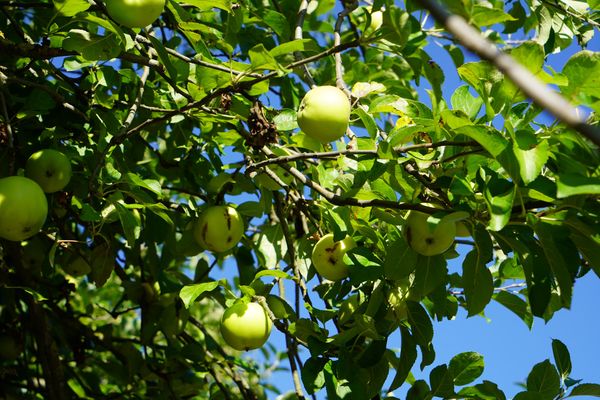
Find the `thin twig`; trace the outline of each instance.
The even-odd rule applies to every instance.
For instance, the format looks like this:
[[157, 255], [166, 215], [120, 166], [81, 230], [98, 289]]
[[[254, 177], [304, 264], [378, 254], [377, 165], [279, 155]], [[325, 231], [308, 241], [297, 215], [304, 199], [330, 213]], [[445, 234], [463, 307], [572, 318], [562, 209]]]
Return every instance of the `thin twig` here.
[[[305, 17], [307, 12], [308, 4], [308, 0], [302, 0], [297, 14], [297, 19], [296, 26], [294, 32], [294, 40], [301, 40], [303, 37], [303, 26]], [[311, 87], [317, 86], [306, 64], [305, 63], [302, 67], [305, 77]], [[297, 50], [294, 54], [295, 60], [299, 61], [303, 59], [302, 53]]]

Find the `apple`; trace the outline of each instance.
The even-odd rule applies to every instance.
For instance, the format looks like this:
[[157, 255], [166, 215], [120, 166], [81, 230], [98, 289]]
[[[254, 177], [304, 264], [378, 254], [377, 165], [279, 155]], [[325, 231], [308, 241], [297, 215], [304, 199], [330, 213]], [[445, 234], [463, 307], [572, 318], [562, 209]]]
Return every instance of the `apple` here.
[[71, 179], [72, 173], [71, 163], [67, 156], [57, 150], [49, 149], [44, 149], [32, 154], [26, 162], [25, 175], [38, 183], [45, 193], [53, 193], [64, 189]]
[[43, 191], [37, 183], [29, 178], [18, 176], [12, 176], [0, 179], [0, 238], [15, 241], [22, 241], [38, 233], [44, 224], [48, 211], [48, 205], [46, 197]]
[[320, 275], [325, 278], [332, 281], [337, 281], [346, 278], [349, 274], [349, 269], [344, 260], [344, 254], [349, 250], [356, 247], [356, 243], [350, 236], [346, 236], [343, 240], [335, 242], [333, 233], [329, 233], [321, 238], [317, 243], [313, 249], [312, 256], [312, 261], [315, 268]]
[[411, 210], [407, 215], [403, 230], [404, 236], [411, 248], [418, 253], [427, 256], [431, 256], [444, 253], [453, 243], [456, 235], [456, 224], [452, 221], [441, 220], [436, 226], [428, 221], [429, 215], [420, 211]]
[[200, 245], [209, 250], [215, 252], [224, 252], [236, 246], [241, 239], [244, 233], [244, 223], [241, 217], [234, 208], [226, 205], [220, 205], [218, 206], [211, 206], [204, 210], [195, 224], [194, 229], [194, 236]]
[[110, 17], [120, 24], [130, 28], [143, 28], [153, 23], [162, 13], [165, 5], [166, 0], [106, 0], [106, 5], [107, 11]]
[[323, 143], [328, 143], [338, 139], [344, 135], [348, 127], [351, 110], [351, 105], [349, 99], [343, 91], [333, 86], [320, 86], [312, 89], [306, 93], [300, 104], [297, 116], [297, 121], [300, 128], [305, 134]]
[[249, 350], [261, 347], [267, 340], [271, 332], [272, 324], [265, 309], [259, 304], [255, 302], [246, 303], [238, 302], [225, 310], [220, 323], [220, 331], [226, 343], [236, 350]]

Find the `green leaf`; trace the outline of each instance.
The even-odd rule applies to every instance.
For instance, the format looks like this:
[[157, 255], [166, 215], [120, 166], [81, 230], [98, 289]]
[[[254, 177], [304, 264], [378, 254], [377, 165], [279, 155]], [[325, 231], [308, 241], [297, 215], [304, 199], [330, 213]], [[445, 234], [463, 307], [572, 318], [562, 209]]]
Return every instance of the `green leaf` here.
[[365, 127], [368, 133], [371, 138], [375, 139], [377, 135], [378, 129], [377, 125], [373, 117], [369, 114], [361, 107], [354, 107], [353, 112], [358, 116]]
[[273, 119], [273, 124], [274, 122], [278, 131], [291, 131], [298, 128], [297, 119], [297, 115], [295, 110], [287, 109], [282, 109]]
[[400, 238], [393, 242], [392, 242], [386, 250], [387, 257], [385, 259], [383, 267], [384, 267], [384, 274], [388, 279], [397, 280], [407, 277], [415, 270], [419, 256], [406, 242], [403, 238]]
[[472, 387], [466, 387], [460, 390], [458, 394], [460, 396], [465, 396], [465, 398], [469, 398], [483, 400], [506, 400], [506, 396], [498, 387], [495, 383], [485, 380], [480, 384], [478, 384]]
[[563, 74], [568, 78], [568, 86], [562, 90], [566, 95], [572, 98], [581, 100], [583, 95], [592, 96], [596, 98], [600, 98], [600, 53], [584, 50], [573, 55], [567, 62], [563, 70]]
[[293, 279], [290, 275], [285, 272], [281, 270], [270, 269], [268, 270], [262, 270], [257, 273], [256, 272], [255, 279], [256, 279], [267, 276], [283, 279]]
[[100, 36], [84, 30], [78, 29], [73, 29], [68, 32], [66, 37], [63, 41], [63, 49], [77, 52], [85, 59], [90, 61], [114, 59], [122, 52], [121, 43], [118, 36], [113, 33], [109, 33], [105, 36]]
[[411, 288], [411, 294], [417, 297], [423, 297], [431, 293], [438, 287], [446, 283], [447, 273], [447, 269], [446, 262], [443, 256], [432, 256], [430, 257], [419, 255], [416, 264], [418, 267], [415, 271], [415, 276]]
[[600, 177], [588, 177], [580, 175], [570, 174], [559, 174], [557, 181], [557, 198], [565, 198], [578, 195], [600, 195]]
[[511, 15], [506, 13], [500, 8], [493, 8], [487, 5], [491, 3], [479, 4], [477, 3], [473, 5], [471, 17], [472, 18], [471, 22], [476, 26], [488, 26], [503, 22], [516, 20]]
[[[509, 222], [516, 192], [516, 186], [511, 182], [501, 178], [494, 174], [483, 176], [487, 183], [483, 192], [484, 198], [490, 214], [489, 228], [493, 231], [499, 231]], [[485, 175], [484, 171], [480, 169], [480, 175]]]
[[466, 255], [463, 264], [463, 274], [462, 279], [467, 305], [468, 315], [471, 316], [480, 313], [490, 301], [493, 293], [493, 281], [492, 274], [486, 266], [486, 262], [478, 250], [474, 249]]
[[186, 308], [189, 308], [192, 303], [201, 295], [206, 292], [213, 291], [224, 283], [221, 281], [211, 281], [182, 287], [179, 293], [179, 297], [181, 298]]
[[170, 59], [168, 54], [162, 42], [152, 35], [148, 35], [148, 37], [152, 43], [153, 48], [157, 51], [158, 57], [161, 62], [165, 67], [169, 78], [170, 78], [175, 82], [177, 82], [177, 78], [178, 74], [177, 70], [174, 66]]
[[555, 362], [558, 370], [563, 380], [570, 375], [572, 369], [572, 365], [570, 356], [569, 351], [566, 345], [557, 339], [552, 339], [552, 348]]
[[396, 374], [392, 383], [390, 386], [390, 391], [400, 387], [406, 380], [417, 358], [416, 342], [410, 332], [405, 326], [401, 325], [400, 327], [401, 339], [400, 357], [398, 363], [395, 368], [396, 370]]
[[215, 7], [221, 9], [225, 11], [231, 11], [231, 1], [229, 0], [186, 0], [186, 4], [189, 4], [202, 10], [206, 10], [206, 11], [210, 10]]
[[439, 397], [446, 398], [451, 397], [454, 393], [454, 382], [453, 371], [449, 369], [447, 365], [443, 364], [436, 367], [431, 371], [429, 377], [431, 390], [433, 397]]
[[497, 130], [484, 126], [479, 125], [477, 126], [465, 126], [455, 129], [455, 134], [463, 134], [478, 142], [482, 147], [494, 157], [498, 157], [507, 147], [509, 143]]
[[263, 19], [264, 21], [281, 39], [286, 40], [291, 36], [290, 31], [290, 25], [286, 17], [282, 14], [273, 10], [268, 9], [265, 12]]
[[407, 301], [407, 316], [410, 324], [412, 335], [416, 342], [421, 347], [428, 347], [433, 338], [433, 326], [428, 314], [423, 307], [419, 303], [411, 301]]
[[141, 230], [141, 221], [134, 215], [133, 211], [128, 209], [120, 202], [116, 202], [112, 204], [114, 204], [118, 214], [127, 242], [130, 247], [134, 246], [135, 242], [139, 237]]
[[[546, 255], [549, 265], [560, 289], [560, 295], [562, 303], [566, 308], [570, 307], [573, 289], [574, 277], [571, 273], [570, 268], [568, 263], [574, 263], [578, 265], [579, 261], [577, 255], [577, 251], [567, 251], [571, 249], [565, 248], [569, 239], [560, 237], [564, 232], [564, 228], [557, 227], [548, 223], [541, 222], [535, 225], [535, 231], [539, 238], [543, 250]], [[576, 259], [570, 259], [573, 255]]]
[[265, 70], [284, 70], [275, 59], [266, 49], [261, 42], [250, 49], [248, 52], [249, 57], [251, 61], [251, 69], [256, 71]]
[[517, 132], [516, 136], [516, 140], [513, 144], [513, 151], [518, 162], [519, 168], [520, 176], [524, 183], [528, 184], [534, 181], [540, 174], [549, 157], [549, 151], [550, 147], [547, 141], [543, 140], [538, 143], [535, 135], [524, 132], [523, 133]]
[[320, 357], [319, 358], [311, 357], [304, 364], [301, 371], [302, 378], [302, 382], [308, 394], [312, 394], [316, 392], [322, 388], [325, 384], [325, 377], [324, 370], [325, 366], [329, 361], [328, 359]]
[[54, 5], [57, 11], [62, 15], [68, 17], [72, 17], [83, 11], [86, 11], [91, 5], [88, 1], [84, 0], [53, 0]]
[[531, 329], [533, 322], [533, 316], [530, 310], [528, 309], [527, 302], [522, 299], [516, 295], [510, 292], [506, 291], [501, 291], [493, 295], [493, 299], [514, 313], [526, 324], [529, 329]]
[[425, 400], [431, 398], [431, 394], [429, 387], [425, 381], [421, 380], [418, 380], [413, 383], [411, 387], [407, 393], [406, 400]]
[[451, 102], [453, 109], [461, 110], [472, 120], [476, 118], [483, 104], [483, 100], [479, 97], [476, 97], [471, 94], [468, 86], [464, 85], [456, 89], [453, 94], [451, 98]]
[[294, 40], [280, 44], [269, 51], [270, 55], [274, 57], [286, 56], [290, 54], [298, 51], [309, 52], [319, 52], [319, 46], [311, 39], [298, 39]]
[[453, 357], [449, 363], [449, 367], [454, 378], [454, 385], [461, 386], [471, 383], [483, 373], [484, 369], [484, 361], [483, 356], [475, 352], [463, 352]]
[[537, 364], [533, 367], [527, 378], [527, 390], [531, 392], [536, 392], [540, 394], [542, 399], [553, 400], [560, 392], [560, 379], [555, 367], [551, 364], [549, 360], [546, 360]]
[[598, 384], [583, 383], [578, 385], [574, 387], [567, 397], [586, 396], [600, 397], [600, 385]]
[[515, 400], [546, 400], [540, 393], [536, 392], [526, 391], [528, 392], [523, 392], [517, 393], [517, 395], [512, 399]]

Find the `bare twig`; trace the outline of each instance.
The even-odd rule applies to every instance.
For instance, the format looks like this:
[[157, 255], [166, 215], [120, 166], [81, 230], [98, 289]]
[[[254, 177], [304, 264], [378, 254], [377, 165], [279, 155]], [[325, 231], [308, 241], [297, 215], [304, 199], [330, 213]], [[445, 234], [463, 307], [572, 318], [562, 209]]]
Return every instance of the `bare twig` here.
[[566, 99], [543, 83], [528, 70], [509, 55], [501, 51], [491, 42], [483, 37], [480, 32], [470, 25], [460, 16], [451, 14], [435, 0], [419, 0], [422, 6], [426, 8], [437, 21], [444, 25], [446, 29], [458, 39], [461, 44], [482, 58], [492, 63], [503, 73], [520, 89], [539, 106], [547, 110], [564, 123], [592, 141], [600, 147], [600, 128], [587, 124], [576, 108], [571, 105]]
[[[334, 29], [334, 46], [339, 46], [341, 43], [341, 30], [344, 20], [357, 6], [357, 2], [353, 0], [349, 5], [345, 5], [345, 7], [338, 15]], [[341, 52], [339, 52], [334, 54], [336, 77], [336, 86], [340, 89], [344, 91], [348, 97], [351, 97], [351, 93], [346, 84], [343, 78], [343, 67], [341, 55]]]
[[[294, 39], [299, 40], [303, 39], [303, 25], [305, 17], [307, 12], [308, 4], [308, 0], [302, 0], [297, 14], [298, 18], [294, 32]], [[317, 86], [305, 63], [302, 67], [305, 77], [311, 87]], [[294, 54], [297, 61], [302, 60], [303, 56], [301, 52], [297, 51]]]

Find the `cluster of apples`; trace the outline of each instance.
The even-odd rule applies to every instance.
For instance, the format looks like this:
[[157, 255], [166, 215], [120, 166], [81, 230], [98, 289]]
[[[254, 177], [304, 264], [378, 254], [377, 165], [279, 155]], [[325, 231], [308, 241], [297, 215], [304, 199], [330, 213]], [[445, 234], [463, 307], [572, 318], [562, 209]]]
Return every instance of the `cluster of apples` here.
[[70, 160], [61, 152], [51, 149], [45, 149], [32, 154], [27, 161], [25, 169], [25, 176], [11, 176], [0, 179], [0, 238], [15, 241], [25, 240], [38, 233], [44, 224], [47, 216], [48, 205], [45, 193], [52, 193], [62, 190], [69, 183], [72, 173]]
[[[435, 223], [430, 223], [429, 219], [430, 215], [422, 212], [412, 210], [408, 212], [402, 230], [405, 240], [414, 251], [425, 256], [432, 256], [441, 254], [448, 250], [454, 242], [456, 236], [469, 236], [470, 234], [464, 223], [446, 219], [442, 219]], [[331, 281], [336, 281], [346, 278], [349, 274], [349, 266], [343, 256], [357, 245], [350, 235], [339, 241], [334, 241], [334, 234], [330, 233], [323, 236], [314, 247], [311, 258], [314, 267], [321, 276]]]

